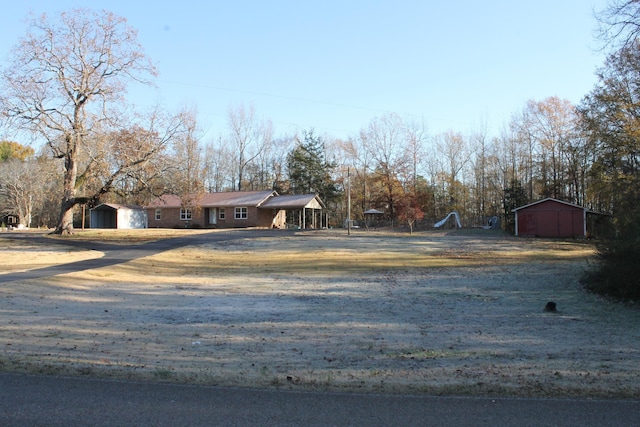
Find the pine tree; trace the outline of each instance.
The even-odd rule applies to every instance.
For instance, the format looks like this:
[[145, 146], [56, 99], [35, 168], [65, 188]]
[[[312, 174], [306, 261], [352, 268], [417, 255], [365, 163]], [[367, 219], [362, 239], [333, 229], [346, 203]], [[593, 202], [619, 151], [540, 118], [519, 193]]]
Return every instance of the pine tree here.
[[290, 184], [290, 191], [294, 194], [304, 194], [315, 193], [326, 203], [330, 203], [336, 201], [340, 196], [340, 192], [331, 175], [332, 171], [336, 168], [336, 164], [326, 160], [324, 143], [321, 138], [314, 135], [313, 130], [304, 132], [304, 139], [287, 155], [287, 165]]

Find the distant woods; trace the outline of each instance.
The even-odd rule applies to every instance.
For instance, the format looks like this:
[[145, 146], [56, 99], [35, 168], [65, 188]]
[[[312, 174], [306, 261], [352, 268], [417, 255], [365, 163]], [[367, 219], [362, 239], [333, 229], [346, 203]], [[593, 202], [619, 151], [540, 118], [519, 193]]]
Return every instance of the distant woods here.
[[[373, 118], [358, 134], [346, 139], [337, 139], [308, 129], [289, 135], [277, 135], [269, 119], [260, 116], [253, 106], [240, 105], [228, 108], [228, 128], [215, 137], [203, 140], [195, 108], [183, 109], [173, 116], [157, 117], [163, 131], [139, 124], [85, 138], [87, 146], [76, 153], [77, 173], [75, 189], [96, 197], [85, 197], [88, 206], [107, 201], [128, 204], [143, 204], [164, 191], [186, 195], [206, 192], [274, 189], [282, 194], [316, 192], [326, 201], [337, 226], [346, 218], [346, 190], [350, 187], [352, 220], [363, 220], [363, 212], [369, 209], [383, 211], [380, 220], [399, 226], [429, 227], [452, 211], [458, 212], [465, 226], [484, 225], [488, 217], [500, 216], [506, 225], [514, 207], [545, 197], [553, 197], [609, 213], [616, 209], [621, 181], [608, 179], [614, 150], [600, 141], [603, 130], [597, 126], [601, 105], [593, 105], [599, 92], [593, 92], [580, 107], [555, 97], [527, 102], [511, 119], [497, 137], [482, 127], [468, 134], [453, 131], [432, 135], [424, 122], [408, 121], [392, 113]], [[36, 156], [14, 155], [24, 162], [45, 161], [48, 148], [42, 147]], [[46, 181], [63, 187], [64, 173], [58, 167], [59, 175]], [[26, 145], [11, 142], [14, 151], [33, 150]], [[49, 162], [58, 163], [57, 156], [49, 157]], [[627, 158], [618, 146], [621, 161]]]

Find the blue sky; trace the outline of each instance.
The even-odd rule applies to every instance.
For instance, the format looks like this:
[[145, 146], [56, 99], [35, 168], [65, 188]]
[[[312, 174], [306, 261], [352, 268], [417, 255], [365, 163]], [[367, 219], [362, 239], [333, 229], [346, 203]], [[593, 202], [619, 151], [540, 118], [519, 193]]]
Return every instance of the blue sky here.
[[137, 29], [146, 54], [159, 65], [158, 88], [130, 90], [130, 101], [145, 107], [160, 102], [171, 109], [195, 104], [207, 139], [226, 133], [227, 110], [232, 106], [253, 104], [259, 116], [273, 120], [276, 136], [310, 128], [337, 138], [353, 137], [375, 117], [391, 111], [409, 120], [424, 120], [431, 135], [451, 130], [465, 134], [486, 123], [491, 133], [496, 135], [514, 113], [522, 109], [527, 100], [557, 96], [577, 103], [596, 83], [595, 72], [605, 59], [592, 35], [596, 25], [592, 10], [602, 10], [607, 0], [540, 0], [536, 2], [492, 1], [399, 0], [251, 1], [122, 1], [25, 0], [5, 3], [0, 19], [0, 63], [3, 67], [11, 48], [26, 31], [25, 18], [29, 12], [53, 13], [80, 6], [109, 10], [128, 19], [130, 25]]

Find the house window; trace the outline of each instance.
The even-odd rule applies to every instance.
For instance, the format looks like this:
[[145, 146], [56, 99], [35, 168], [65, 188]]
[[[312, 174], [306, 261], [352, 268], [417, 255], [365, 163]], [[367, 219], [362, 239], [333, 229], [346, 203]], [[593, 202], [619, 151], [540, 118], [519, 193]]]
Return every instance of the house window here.
[[191, 220], [192, 218], [192, 210], [189, 208], [181, 208], [180, 213], [180, 219], [183, 220]]
[[247, 208], [245, 207], [236, 207], [235, 210], [235, 219], [247, 219]]
[[221, 220], [225, 220], [226, 218], [225, 208], [219, 208], [219, 219]]
[[155, 220], [161, 220], [161, 209], [155, 209]]

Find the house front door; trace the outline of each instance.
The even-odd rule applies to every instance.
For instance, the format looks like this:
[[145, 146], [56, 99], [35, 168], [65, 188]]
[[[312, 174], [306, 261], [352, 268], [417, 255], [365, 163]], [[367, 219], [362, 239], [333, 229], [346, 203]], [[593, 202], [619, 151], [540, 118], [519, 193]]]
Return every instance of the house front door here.
[[217, 224], [217, 208], [210, 208], [209, 211], [209, 219], [208, 223], [213, 225]]

